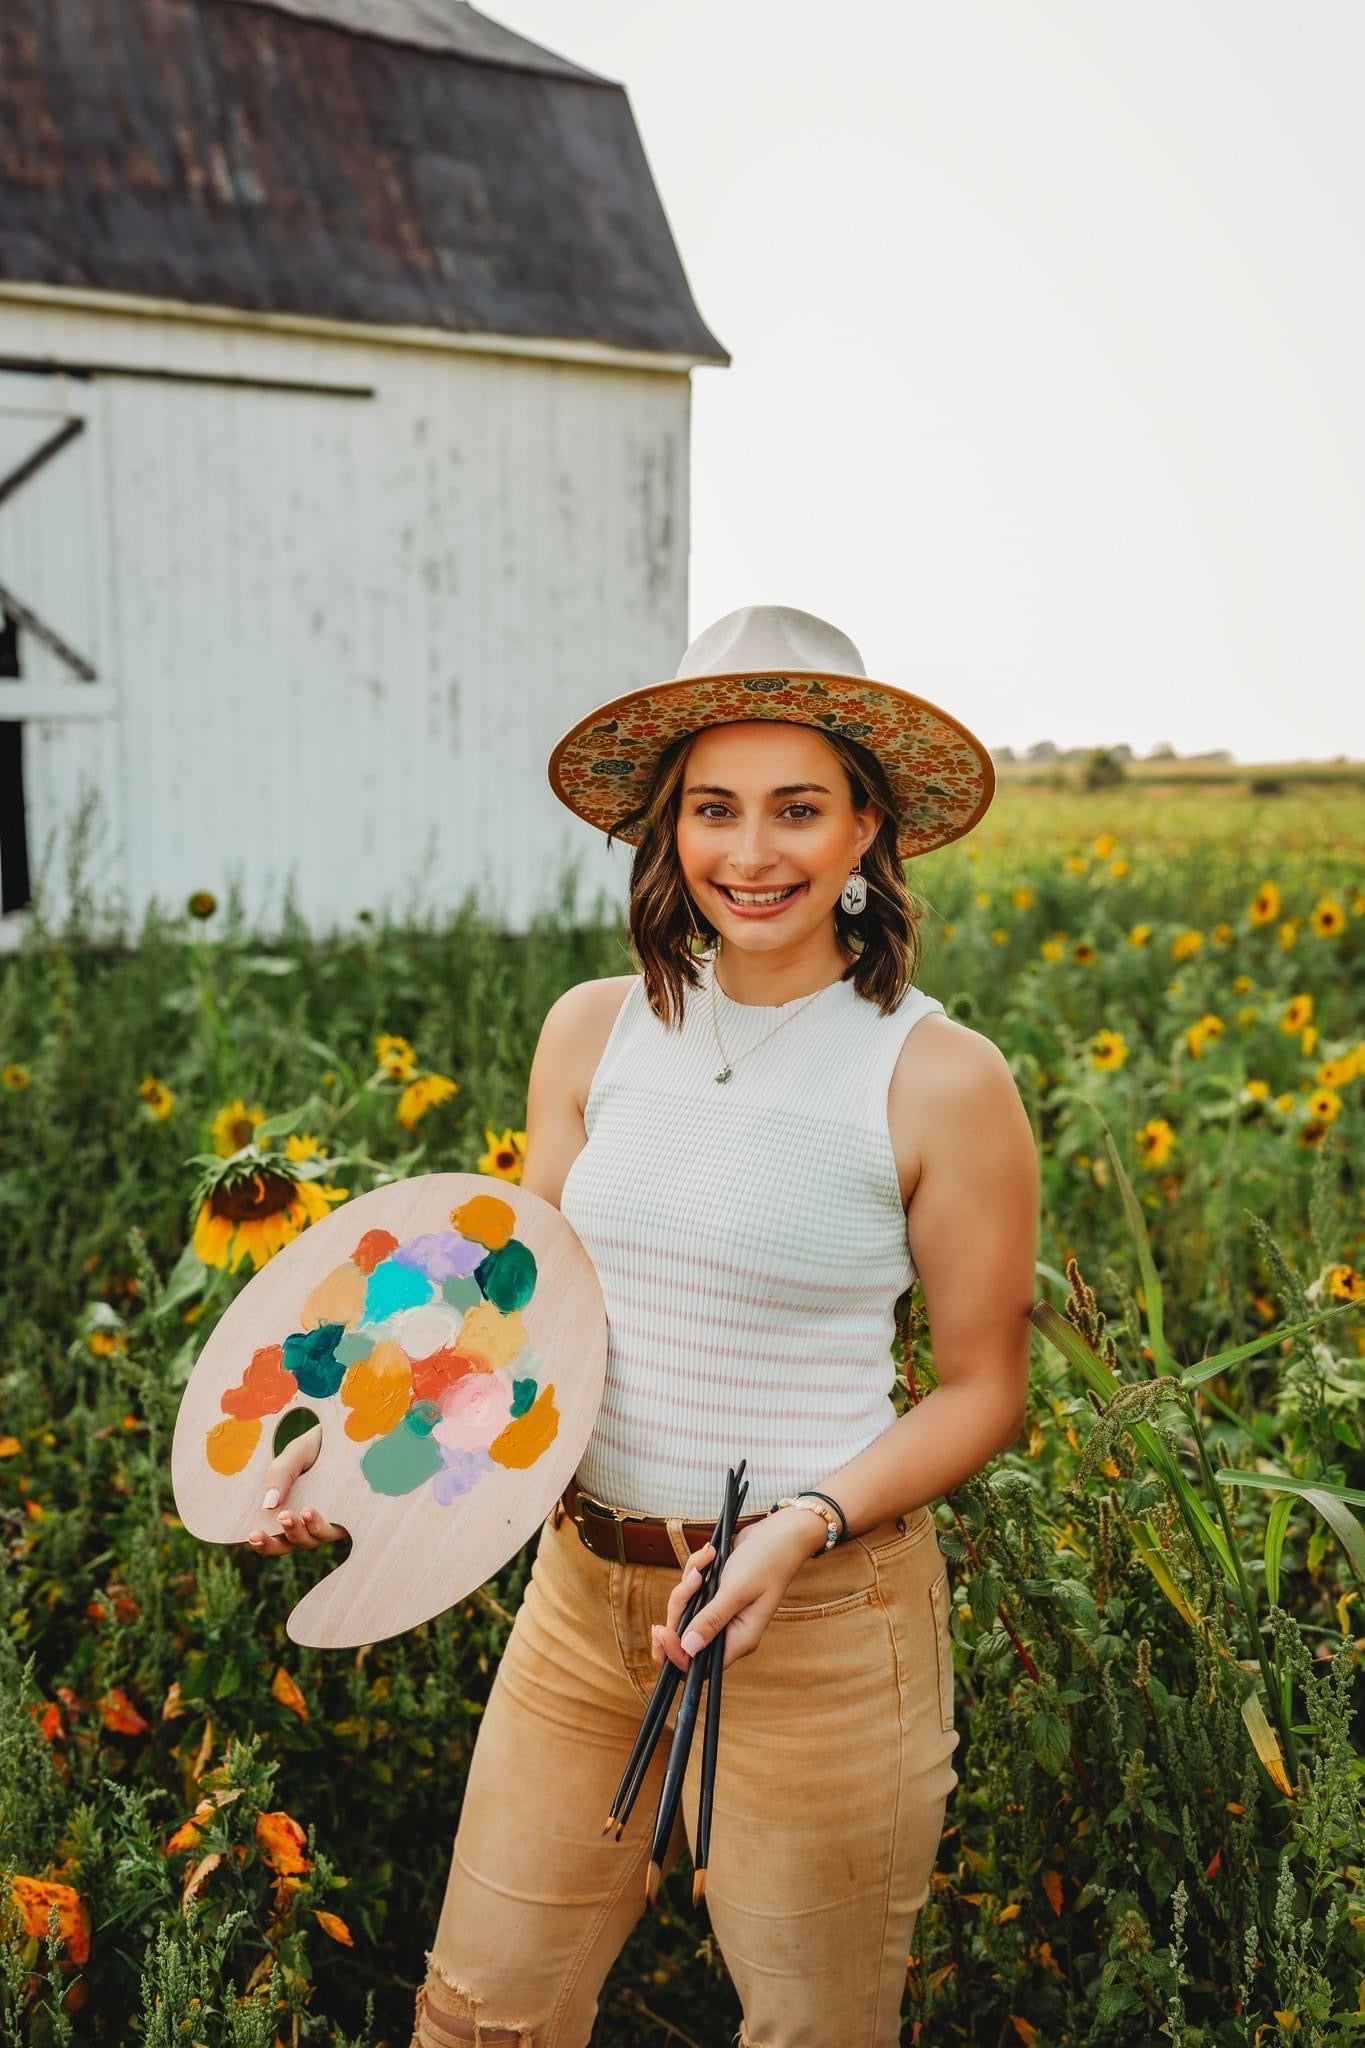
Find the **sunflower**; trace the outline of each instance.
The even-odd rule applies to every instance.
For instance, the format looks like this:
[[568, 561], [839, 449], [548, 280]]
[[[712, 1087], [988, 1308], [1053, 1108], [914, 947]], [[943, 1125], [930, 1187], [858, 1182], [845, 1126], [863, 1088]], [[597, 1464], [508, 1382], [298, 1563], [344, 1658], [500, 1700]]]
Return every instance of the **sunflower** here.
[[1079, 940], [1072, 948], [1072, 958], [1077, 964], [1084, 965], [1093, 964], [1097, 957], [1097, 949], [1089, 940]]
[[408, 1039], [400, 1035], [388, 1033], [378, 1033], [374, 1041], [374, 1054], [377, 1066], [383, 1068], [390, 1078], [406, 1082], [412, 1079], [416, 1068], [416, 1056], [414, 1048]]
[[1098, 835], [1093, 842], [1093, 851], [1096, 857], [1107, 860], [1115, 851], [1117, 844], [1115, 835], [1107, 831]]
[[1194, 956], [1204, 945], [1203, 933], [1195, 929], [1186, 929], [1178, 934], [1171, 942], [1170, 957], [1178, 963]]
[[285, 1139], [285, 1157], [293, 1162], [310, 1158], [326, 1158], [327, 1152], [320, 1140], [310, 1133], [291, 1133]]
[[298, 1179], [280, 1155], [259, 1155], [210, 1172], [209, 1185], [202, 1191], [194, 1223], [192, 1242], [195, 1252], [204, 1263], [235, 1271], [245, 1258], [257, 1269], [311, 1223], [328, 1214], [332, 1205], [348, 1198], [349, 1190], [311, 1179]]
[[527, 1135], [525, 1130], [504, 1129], [500, 1136], [485, 1126], [486, 1150], [477, 1163], [477, 1170], [481, 1173], [518, 1183], [521, 1179], [526, 1147]]
[[459, 1084], [450, 1078], [435, 1072], [426, 1072], [410, 1080], [400, 1096], [396, 1114], [401, 1128], [410, 1129], [432, 1107], [447, 1099], [457, 1091]]
[[1130, 871], [1130, 863], [1125, 859], [1120, 858], [1109, 862], [1109, 874], [1115, 878], [1122, 878], [1128, 875]]
[[1260, 1103], [1269, 1100], [1270, 1085], [1265, 1079], [1253, 1077], [1248, 1079], [1242, 1091], [1242, 1099]]
[[1303, 1029], [1300, 1035], [1300, 1045], [1302, 1054], [1306, 1057], [1312, 1055], [1316, 1047], [1318, 1035], [1317, 1026], [1309, 1024]]
[[248, 1107], [239, 1095], [231, 1104], [220, 1109], [212, 1121], [211, 1136], [214, 1150], [219, 1156], [230, 1157], [252, 1142], [256, 1126], [264, 1120], [264, 1111], [258, 1104]]
[[1274, 1107], [1282, 1114], [1289, 1114], [1297, 1105], [1297, 1098], [1291, 1093], [1287, 1091], [1275, 1096]]
[[1142, 1164], [1150, 1169], [1160, 1168], [1168, 1160], [1175, 1145], [1175, 1134], [1168, 1120], [1154, 1117], [1140, 1128], [1136, 1135], [1139, 1157]]
[[16, 1091], [28, 1087], [31, 1083], [31, 1074], [29, 1069], [20, 1063], [11, 1061], [6, 1063], [0, 1070], [0, 1085]]
[[956, 928], [955, 924], [950, 921], [945, 921], [941, 929], [941, 938], [945, 940], [951, 939], [954, 934]]
[[1056, 934], [1043, 941], [1040, 946], [1040, 954], [1045, 961], [1054, 962], [1061, 960], [1065, 950], [1065, 944], [1064, 935]]
[[1241, 996], [1252, 992], [1254, 985], [1253, 979], [1245, 974], [1239, 974], [1233, 979], [1233, 991]]
[[1277, 884], [1271, 879], [1261, 884], [1249, 908], [1248, 914], [1251, 924], [1259, 926], [1273, 922], [1278, 917], [1281, 906], [1281, 893]]
[[989, 936], [994, 943], [1006, 945], [1009, 941], [1009, 931], [1003, 927], [992, 928]]
[[1279, 925], [1277, 935], [1280, 946], [1286, 950], [1292, 949], [1296, 941], [1297, 929], [1301, 920], [1296, 917], [1284, 921]]
[[1254, 1005], [1244, 1005], [1237, 1010], [1236, 1019], [1239, 1028], [1245, 1030], [1249, 1029], [1259, 1021], [1259, 1012]]
[[1093, 1066], [1100, 1071], [1115, 1071], [1123, 1065], [1128, 1055], [1128, 1045], [1122, 1033], [1108, 1028], [1101, 1028], [1090, 1041], [1090, 1059]]
[[1220, 1017], [1212, 1013], [1207, 1013], [1187, 1028], [1185, 1035], [1187, 1047], [1192, 1057], [1201, 1058], [1205, 1044], [1224, 1036], [1225, 1027]]
[[990, 906], [992, 900], [990, 892], [983, 890], [978, 890], [974, 893], [973, 900], [976, 907], [984, 909]]
[[1359, 1070], [1359, 1053], [1352, 1052], [1340, 1057], [1322, 1062], [1316, 1070], [1316, 1080], [1326, 1087], [1338, 1088], [1347, 1085], [1356, 1075]]
[[1087, 873], [1088, 865], [1086, 857], [1082, 855], [1071, 855], [1066, 858], [1064, 865], [1067, 873], [1082, 877]]
[[1306, 1148], [1314, 1148], [1322, 1144], [1328, 1134], [1329, 1124], [1309, 1119], [1300, 1127], [1297, 1139], [1299, 1146]]
[[175, 1097], [172, 1091], [151, 1074], [147, 1073], [139, 1085], [137, 1091], [151, 1118], [155, 1120], [165, 1120], [174, 1108]]
[[1335, 1264], [1328, 1269], [1325, 1279], [1328, 1292], [1333, 1298], [1349, 1301], [1365, 1300], [1365, 1276], [1348, 1264]]
[[211, 891], [199, 890], [190, 895], [187, 901], [187, 910], [190, 916], [200, 921], [205, 921], [213, 916], [217, 909], [217, 901]]
[[1313, 1120], [1325, 1123], [1332, 1121], [1340, 1112], [1343, 1105], [1341, 1095], [1332, 1087], [1320, 1086], [1311, 1095], [1308, 1102], [1308, 1113]]
[[1333, 897], [1324, 894], [1313, 908], [1309, 920], [1314, 931], [1319, 937], [1335, 937], [1345, 928], [1346, 916], [1341, 904]]
[[1221, 946], [1230, 942], [1234, 936], [1234, 927], [1226, 921], [1220, 921], [1212, 928], [1211, 937], [1212, 943]]
[[1151, 936], [1152, 928], [1150, 924], [1139, 923], [1131, 927], [1128, 935], [1129, 943], [1136, 947], [1143, 947]]
[[1299, 1033], [1312, 1019], [1314, 1005], [1312, 994], [1300, 992], [1294, 995], [1284, 1009], [1279, 1020], [1281, 1030], [1287, 1034]]
[[1034, 891], [1026, 886], [1015, 887], [1011, 894], [1011, 901], [1016, 908], [1023, 909], [1031, 908], [1035, 901]]

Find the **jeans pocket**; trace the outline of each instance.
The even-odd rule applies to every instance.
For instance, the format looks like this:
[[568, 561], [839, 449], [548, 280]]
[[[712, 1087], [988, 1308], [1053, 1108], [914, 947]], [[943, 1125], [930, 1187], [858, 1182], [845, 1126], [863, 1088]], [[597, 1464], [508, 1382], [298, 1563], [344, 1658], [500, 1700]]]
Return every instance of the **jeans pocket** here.
[[954, 1680], [952, 1642], [949, 1621], [951, 1601], [948, 1577], [945, 1569], [932, 1581], [929, 1588], [929, 1599], [932, 1616], [937, 1672], [939, 1714], [941, 1730], [946, 1733], [954, 1729]]

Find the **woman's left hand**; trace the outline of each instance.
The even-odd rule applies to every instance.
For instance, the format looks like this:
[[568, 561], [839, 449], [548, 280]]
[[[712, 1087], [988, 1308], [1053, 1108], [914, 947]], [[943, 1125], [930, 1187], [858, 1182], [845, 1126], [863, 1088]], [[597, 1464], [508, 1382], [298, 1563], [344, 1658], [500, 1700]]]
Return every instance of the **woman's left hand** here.
[[676, 1634], [685, 1608], [715, 1552], [710, 1542], [691, 1555], [687, 1568], [669, 1596], [666, 1623], [653, 1629], [652, 1656], [658, 1666], [665, 1657], [686, 1672], [693, 1656], [725, 1628], [724, 1668], [755, 1649], [767, 1624], [803, 1562], [817, 1553], [820, 1520], [803, 1509], [787, 1508], [737, 1530], [715, 1595], [694, 1617], [683, 1640]]

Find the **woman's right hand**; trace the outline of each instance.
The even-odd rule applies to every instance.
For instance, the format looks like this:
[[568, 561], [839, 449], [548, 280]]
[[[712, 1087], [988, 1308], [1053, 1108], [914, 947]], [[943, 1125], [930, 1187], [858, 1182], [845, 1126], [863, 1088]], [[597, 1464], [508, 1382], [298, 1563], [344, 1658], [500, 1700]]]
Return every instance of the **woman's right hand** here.
[[288, 1500], [293, 1483], [315, 1463], [322, 1441], [322, 1424], [318, 1424], [291, 1441], [266, 1469], [264, 1506], [273, 1509], [278, 1531], [261, 1526], [251, 1530], [246, 1540], [260, 1556], [278, 1556], [298, 1550], [319, 1548], [319, 1544], [345, 1538], [349, 1532], [329, 1521], [310, 1505], [295, 1505]]

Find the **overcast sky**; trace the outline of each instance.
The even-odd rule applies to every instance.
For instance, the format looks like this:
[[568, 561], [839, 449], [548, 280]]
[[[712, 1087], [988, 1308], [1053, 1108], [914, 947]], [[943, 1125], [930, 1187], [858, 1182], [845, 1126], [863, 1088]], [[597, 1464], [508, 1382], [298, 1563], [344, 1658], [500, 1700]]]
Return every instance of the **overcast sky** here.
[[1172, 742], [1181, 752], [1228, 746], [1242, 760], [1365, 754], [1365, 199], [1365, 5], [1355, 0], [839, 0], [485, 0], [493, 17], [625, 85], [701, 313], [735, 360], [693, 373], [691, 631], [744, 602], [791, 603], [835, 620], [860, 646], [867, 668], [957, 712], [992, 745]]

